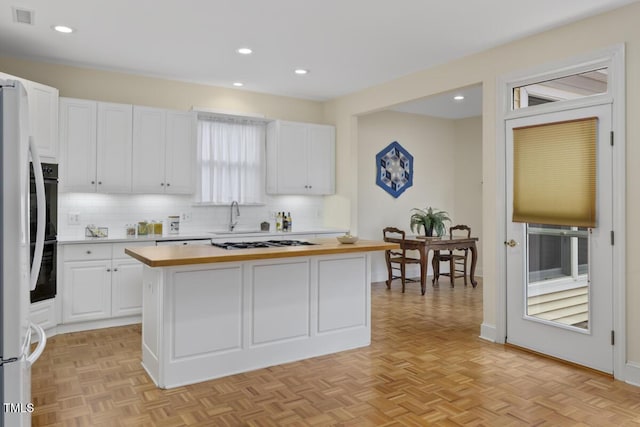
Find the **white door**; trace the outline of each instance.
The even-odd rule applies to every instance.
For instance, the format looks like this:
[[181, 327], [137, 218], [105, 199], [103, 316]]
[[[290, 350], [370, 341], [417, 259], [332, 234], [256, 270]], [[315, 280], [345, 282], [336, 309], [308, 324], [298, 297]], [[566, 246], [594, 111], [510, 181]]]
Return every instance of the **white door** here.
[[166, 160], [165, 165], [166, 193], [177, 194], [190, 194], [194, 192], [194, 164], [196, 157], [195, 149], [196, 147], [196, 121], [194, 113], [189, 112], [167, 111], [166, 130]]
[[[506, 256], [507, 276], [507, 342], [522, 347], [608, 373], [613, 372], [613, 353], [612, 336], [613, 324], [612, 301], [613, 283], [612, 264], [613, 260], [612, 231], [612, 147], [610, 142], [611, 122], [611, 105], [607, 104], [508, 120], [506, 124], [507, 204]], [[511, 222], [513, 210], [513, 132], [515, 128], [590, 118], [598, 117], [597, 134], [596, 228], [546, 226]]]
[[63, 322], [67, 323], [108, 318], [111, 316], [111, 260], [97, 260], [95, 261], [72, 261], [64, 263], [63, 280]]
[[308, 193], [322, 195], [335, 193], [335, 172], [334, 168], [335, 160], [335, 128], [331, 126], [310, 126], [308, 132], [309, 149], [308, 154], [309, 167], [308, 170]]
[[56, 161], [58, 154], [58, 89], [33, 82], [26, 83], [29, 99], [30, 121], [31, 131], [40, 154], [40, 157], [50, 161]]
[[97, 136], [97, 191], [108, 193], [131, 193], [132, 171], [132, 105], [107, 103], [98, 103]]
[[165, 193], [165, 130], [166, 112], [161, 109], [147, 107], [133, 106], [133, 120], [132, 191], [136, 193]]
[[277, 147], [278, 158], [277, 163], [277, 194], [303, 194], [307, 192], [308, 184], [307, 180], [308, 166], [308, 155], [307, 126], [303, 124], [281, 122], [279, 125], [279, 131]]
[[114, 260], [112, 271], [112, 293], [111, 316], [114, 317], [140, 314], [142, 311], [142, 278], [143, 268], [142, 264], [135, 260]]
[[97, 105], [95, 101], [67, 98], [60, 98], [59, 107], [60, 119], [61, 177], [61, 191], [74, 192], [96, 192], [96, 160], [97, 114]]

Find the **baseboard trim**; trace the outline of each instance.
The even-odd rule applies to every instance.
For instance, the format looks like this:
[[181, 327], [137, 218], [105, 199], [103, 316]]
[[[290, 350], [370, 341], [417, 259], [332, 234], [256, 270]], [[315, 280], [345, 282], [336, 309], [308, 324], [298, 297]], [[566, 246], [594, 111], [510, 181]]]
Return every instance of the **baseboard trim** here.
[[122, 326], [141, 323], [141, 315], [130, 316], [110, 319], [83, 322], [66, 324], [60, 324], [54, 327], [44, 330], [48, 339], [59, 334], [78, 332], [90, 330], [99, 329]]
[[633, 362], [627, 362], [625, 366], [624, 378], [618, 378], [621, 380], [633, 386], [640, 387], [640, 364]]
[[481, 324], [480, 337], [482, 339], [495, 343], [497, 342], [496, 337], [497, 335], [497, 331], [495, 325], [491, 325], [484, 323]]

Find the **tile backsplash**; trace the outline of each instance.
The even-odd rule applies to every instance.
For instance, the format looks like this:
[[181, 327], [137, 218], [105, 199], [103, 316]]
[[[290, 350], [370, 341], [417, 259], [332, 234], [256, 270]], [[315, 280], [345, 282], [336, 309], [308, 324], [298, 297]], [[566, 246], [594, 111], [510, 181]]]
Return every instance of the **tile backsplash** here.
[[[90, 224], [109, 228], [110, 237], [120, 237], [125, 235], [125, 225], [144, 220], [163, 220], [165, 235], [168, 229], [167, 220], [168, 215], [181, 215], [180, 228], [181, 233], [199, 232], [211, 230], [227, 230], [230, 211], [229, 205], [195, 205], [191, 196], [169, 195], [144, 195], [81, 193], [58, 193], [58, 238], [83, 238], [85, 227]], [[266, 196], [266, 205], [240, 205], [237, 229], [258, 229], [261, 222], [266, 221], [271, 224], [271, 230], [275, 230], [275, 222], [274, 213], [280, 211], [291, 212], [294, 229], [311, 229], [323, 226], [323, 196]]]

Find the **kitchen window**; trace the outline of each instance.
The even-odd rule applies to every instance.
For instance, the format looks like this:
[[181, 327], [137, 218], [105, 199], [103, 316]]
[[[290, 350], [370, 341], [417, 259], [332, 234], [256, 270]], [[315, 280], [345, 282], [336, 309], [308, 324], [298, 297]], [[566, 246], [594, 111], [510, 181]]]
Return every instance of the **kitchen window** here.
[[265, 122], [257, 120], [231, 117], [208, 117], [199, 117], [198, 124], [198, 157], [199, 173], [197, 199], [199, 203], [222, 204], [228, 204], [236, 200], [241, 204], [264, 204], [265, 172]]

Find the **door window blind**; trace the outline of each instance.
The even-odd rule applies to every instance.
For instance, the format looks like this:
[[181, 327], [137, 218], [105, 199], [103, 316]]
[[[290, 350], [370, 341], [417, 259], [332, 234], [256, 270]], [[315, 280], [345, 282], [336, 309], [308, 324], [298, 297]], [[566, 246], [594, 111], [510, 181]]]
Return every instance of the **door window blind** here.
[[517, 222], [584, 227], [596, 227], [596, 157], [597, 117], [517, 128], [513, 129], [514, 152], [513, 203], [513, 221]]

